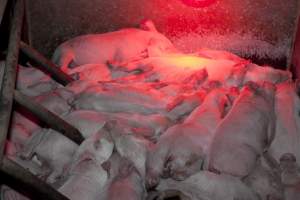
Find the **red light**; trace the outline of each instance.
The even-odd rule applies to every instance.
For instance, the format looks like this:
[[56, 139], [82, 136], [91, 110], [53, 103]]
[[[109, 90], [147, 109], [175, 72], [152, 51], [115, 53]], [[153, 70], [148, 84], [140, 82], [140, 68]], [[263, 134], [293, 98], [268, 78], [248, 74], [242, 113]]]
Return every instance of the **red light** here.
[[217, 1], [215, 0], [181, 0], [184, 4], [189, 6], [198, 8], [203, 7], [209, 6], [210, 5], [214, 3], [215, 2]]

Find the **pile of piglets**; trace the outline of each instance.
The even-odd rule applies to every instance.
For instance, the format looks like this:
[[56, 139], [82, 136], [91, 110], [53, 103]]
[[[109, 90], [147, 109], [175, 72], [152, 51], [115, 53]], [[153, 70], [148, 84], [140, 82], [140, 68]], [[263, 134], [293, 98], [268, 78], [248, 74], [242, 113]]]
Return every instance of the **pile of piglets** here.
[[[53, 60], [66, 73], [76, 80], [65, 87], [53, 81], [47, 74], [28, 66], [19, 66], [17, 84], [18, 89], [78, 129], [86, 139], [82, 144], [78, 145], [54, 130], [48, 128], [41, 122], [22, 109], [18, 109], [13, 113], [9, 136], [6, 145], [6, 155], [11, 159], [45, 181], [72, 200], [146, 200], [162, 199], [177, 196], [185, 200], [300, 200], [300, 114], [299, 83], [291, 81], [291, 75], [288, 71], [277, 70], [267, 66], [259, 66], [230, 53], [205, 49], [189, 54], [178, 51], [168, 39], [158, 32], [151, 20], [146, 20], [137, 28], [124, 29], [110, 33], [80, 36], [61, 44], [54, 53]], [[1, 200], [26, 199], [25, 197], [7, 187], [2, 187]]]

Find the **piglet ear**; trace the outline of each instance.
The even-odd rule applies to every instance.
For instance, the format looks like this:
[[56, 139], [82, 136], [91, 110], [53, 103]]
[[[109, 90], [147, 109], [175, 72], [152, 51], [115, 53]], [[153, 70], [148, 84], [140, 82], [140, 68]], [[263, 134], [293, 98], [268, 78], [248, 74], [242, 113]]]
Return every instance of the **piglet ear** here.
[[231, 109], [232, 105], [232, 103], [228, 95], [225, 95], [221, 97], [219, 104], [219, 108], [221, 116], [221, 118], [224, 118], [228, 113]]
[[238, 87], [231, 87], [229, 90], [228, 94], [227, 95], [227, 96], [230, 101], [232, 105], [233, 103], [238, 96], [239, 96], [240, 92]]
[[176, 107], [180, 105], [184, 102], [185, 98], [185, 96], [181, 95], [172, 100], [172, 102], [168, 103], [166, 106], [166, 111], [169, 112], [171, 111]]
[[245, 85], [244, 89], [245, 88], [246, 88], [254, 92], [258, 92], [256, 91], [258, 90], [260, 86], [259, 87], [259, 83], [252, 81], [248, 81]]
[[149, 31], [158, 32], [152, 20], [148, 19], [145, 19], [141, 21], [140, 25], [140, 29], [147, 31]]

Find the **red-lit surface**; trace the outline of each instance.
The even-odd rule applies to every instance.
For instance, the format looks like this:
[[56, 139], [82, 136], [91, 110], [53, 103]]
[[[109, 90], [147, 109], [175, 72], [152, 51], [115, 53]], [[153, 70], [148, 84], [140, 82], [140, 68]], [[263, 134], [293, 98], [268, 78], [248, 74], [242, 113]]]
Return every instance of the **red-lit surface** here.
[[200, 8], [198, 7], [205, 7], [210, 5], [214, 3], [215, 2], [217, 1], [215, 0], [181, 0], [183, 3], [189, 6]]

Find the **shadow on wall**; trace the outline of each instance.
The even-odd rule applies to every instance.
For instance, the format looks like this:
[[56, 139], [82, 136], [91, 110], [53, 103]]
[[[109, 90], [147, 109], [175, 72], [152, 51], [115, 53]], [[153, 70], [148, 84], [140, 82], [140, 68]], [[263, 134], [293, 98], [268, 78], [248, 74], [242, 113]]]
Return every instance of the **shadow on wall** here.
[[173, 41], [180, 49], [186, 52], [192, 52], [202, 47], [227, 50], [238, 54], [247, 57], [255, 56], [262, 59], [285, 59], [291, 44], [291, 39], [295, 26], [295, 21], [297, 10], [297, 0], [218, 0], [213, 4], [204, 8], [194, 8], [183, 4], [181, 0], [91, 0], [87, 1], [83, 0], [61, 0], [57, 1], [29, 0], [33, 45], [49, 56], [50, 56], [56, 46], [62, 42], [77, 35], [88, 33], [99, 33], [111, 31], [126, 27], [136, 26], [143, 18], [149, 18], [153, 20], [157, 26], [157, 28]]

